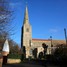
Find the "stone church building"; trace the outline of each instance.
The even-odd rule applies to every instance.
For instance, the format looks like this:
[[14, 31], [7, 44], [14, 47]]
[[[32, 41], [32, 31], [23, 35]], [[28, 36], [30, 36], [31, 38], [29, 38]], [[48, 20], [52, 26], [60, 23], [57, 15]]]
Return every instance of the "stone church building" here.
[[23, 48], [24, 45], [26, 52], [25, 51], [26, 54], [26, 58], [30, 57], [29, 56], [33, 57], [32, 50], [35, 50], [33, 49], [37, 48], [37, 52], [38, 50], [37, 55], [38, 57], [39, 52], [43, 51], [43, 49], [42, 45], [44, 42], [47, 46], [48, 44], [47, 53], [45, 54], [51, 54], [51, 44], [52, 44], [54, 48], [56, 45], [57, 44], [62, 44], [66, 42], [62, 40], [58, 40], [44, 39], [33, 39], [32, 36], [32, 26], [31, 26], [29, 21], [28, 10], [27, 5], [26, 7], [24, 17], [22, 29], [21, 42], [21, 47]]

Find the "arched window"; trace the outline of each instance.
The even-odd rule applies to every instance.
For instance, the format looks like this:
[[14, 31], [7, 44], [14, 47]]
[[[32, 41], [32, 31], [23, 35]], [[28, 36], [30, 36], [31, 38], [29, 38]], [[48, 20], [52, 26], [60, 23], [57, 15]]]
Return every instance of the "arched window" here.
[[29, 28], [28, 29], [27, 27], [26, 32], [29, 32]]

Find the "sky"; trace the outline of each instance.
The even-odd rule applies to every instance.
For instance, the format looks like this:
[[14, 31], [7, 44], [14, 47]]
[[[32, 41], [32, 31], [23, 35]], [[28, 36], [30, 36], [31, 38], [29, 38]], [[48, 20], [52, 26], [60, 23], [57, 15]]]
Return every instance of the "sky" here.
[[13, 25], [15, 25], [15, 29], [16, 30], [12, 31], [16, 33], [10, 37], [19, 44], [21, 43], [21, 28], [23, 25], [24, 14], [26, 5], [26, 1], [27, 2], [28, 10], [29, 17], [29, 21], [32, 27], [32, 38], [41, 39], [49, 39], [51, 35], [52, 37], [52, 39], [62, 40], [65, 39], [64, 30], [65, 27], [67, 30], [67, 0], [10, 0], [10, 3], [11, 9], [15, 10], [14, 11], [14, 17], [15, 17], [12, 21]]

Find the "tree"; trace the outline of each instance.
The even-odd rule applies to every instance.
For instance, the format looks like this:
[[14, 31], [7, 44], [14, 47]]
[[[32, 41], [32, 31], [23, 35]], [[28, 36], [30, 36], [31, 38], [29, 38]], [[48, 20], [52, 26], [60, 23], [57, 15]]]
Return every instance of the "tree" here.
[[36, 47], [33, 51], [33, 55], [36, 60], [37, 57], [37, 49]]
[[22, 52], [21, 61], [23, 61], [26, 57], [26, 49], [24, 45], [22, 48]]
[[14, 11], [13, 12], [10, 8], [9, 10], [9, 2], [8, 2], [5, 0], [0, 0], [0, 34], [3, 34], [4, 32], [8, 32], [12, 29], [10, 27], [11, 23], [10, 23], [12, 15]]
[[59, 44], [55, 50], [54, 55], [56, 61], [62, 64], [67, 62], [67, 45], [61, 44], [60, 45]]
[[42, 59], [43, 57], [43, 52], [40, 52], [38, 56], [38, 59]]
[[59, 44], [55, 50], [54, 55], [58, 56], [67, 55], [67, 45], [61, 44], [60, 46]]
[[10, 50], [10, 54], [20, 54], [20, 49], [17, 43], [14, 41], [10, 39], [9, 42]]
[[10, 39], [9, 42], [10, 52], [8, 56], [10, 58], [15, 58], [13, 59], [17, 58], [21, 58], [21, 49], [16, 42]]
[[48, 46], [44, 43], [43, 42], [42, 46], [44, 49], [44, 57], [47, 51]]
[[1, 34], [0, 32], [0, 41], [2, 39], [3, 40], [10, 39], [9, 33], [5, 31], [4, 30]]

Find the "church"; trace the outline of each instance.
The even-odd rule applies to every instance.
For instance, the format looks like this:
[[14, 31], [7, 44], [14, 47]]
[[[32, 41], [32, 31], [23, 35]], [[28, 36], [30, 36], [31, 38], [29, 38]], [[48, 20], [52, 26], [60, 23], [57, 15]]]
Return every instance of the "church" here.
[[33, 39], [32, 36], [32, 27], [29, 21], [28, 11], [28, 7], [26, 6], [24, 17], [23, 24], [21, 32], [21, 47], [23, 48], [24, 45], [25, 49], [26, 53], [25, 51], [26, 58], [29, 58], [30, 56], [33, 57], [32, 51], [36, 48], [37, 48], [37, 56], [38, 56], [40, 51], [41, 52], [44, 50], [42, 46], [43, 42], [44, 43], [47, 45], [48, 45], [47, 51], [46, 54], [51, 54], [53, 52], [51, 51], [52, 49], [51, 45], [52, 46], [55, 48], [57, 44], [65, 44], [65, 41], [63, 40], [59, 40], [45, 39]]

